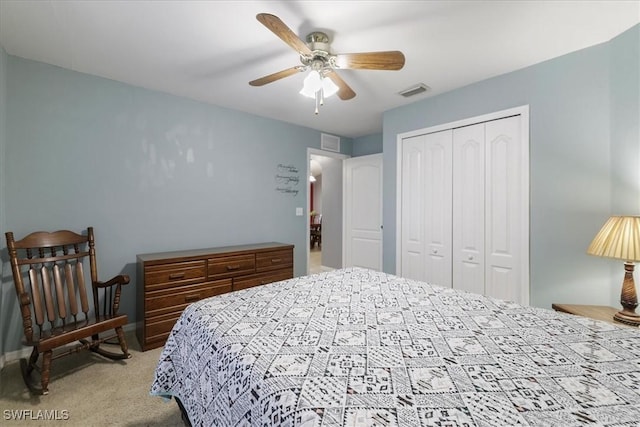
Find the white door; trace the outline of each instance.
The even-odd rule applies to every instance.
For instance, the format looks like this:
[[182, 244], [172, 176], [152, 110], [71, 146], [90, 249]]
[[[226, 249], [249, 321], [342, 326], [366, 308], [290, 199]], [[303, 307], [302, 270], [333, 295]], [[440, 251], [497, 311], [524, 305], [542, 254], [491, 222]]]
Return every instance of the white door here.
[[344, 188], [345, 223], [344, 267], [352, 266], [368, 268], [378, 271], [382, 271], [382, 154], [344, 159]]
[[425, 135], [403, 139], [403, 147], [401, 196], [402, 202], [401, 240], [402, 266], [401, 276], [412, 279], [425, 280], [425, 231], [424, 210], [425, 198], [424, 193]]
[[452, 229], [453, 239], [453, 288], [481, 294], [485, 294], [485, 256], [484, 252], [485, 240], [485, 123], [453, 129], [453, 225]]
[[489, 122], [485, 124], [486, 176], [485, 202], [486, 206], [485, 240], [486, 262], [485, 294], [502, 299], [521, 302], [528, 301], [528, 294], [522, 285], [522, 241], [527, 241], [527, 236], [523, 235], [523, 198], [528, 196], [521, 190], [523, 176], [521, 131], [522, 121], [519, 115]]
[[444, 131], [405, 139], [403, 147], [402, 207], [402, 254], [402, 273], [404, 277], [422, 280], [444, 286], [451, 286], [451, 190], [452, 183], [451, 170], [452, 153], [451, 130]]
[[424, 260], [425, 266], [425, 277], [421, 280], [447, 287], [452, 287], [452, 271], [451, 267], [452, 243], [451, 229], [452, 225], [452, 177], [451, 173], [452, 155], [452, 134], [450, 130], [425, 135], [425, 176], [424, 183], [425, 193], [424, 214], [422, 219], [425, 223], [426, 256]]

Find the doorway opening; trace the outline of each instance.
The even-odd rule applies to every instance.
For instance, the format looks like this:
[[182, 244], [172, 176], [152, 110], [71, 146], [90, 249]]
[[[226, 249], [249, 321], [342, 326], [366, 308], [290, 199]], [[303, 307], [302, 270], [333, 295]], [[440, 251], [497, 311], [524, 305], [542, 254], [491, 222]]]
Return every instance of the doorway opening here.
[[[343, 154], [315, 149], [307, 148], [307, 175], [308, 179], [306, 227], [307, 231], [307, 274], [342, 268], [343, 226], [343, 160], [349, 157]], [[320, 224], [312, 224], [312, 221], [320, 221]], [[315, 182], [311, 182], [311, 176], [315, 178]]]

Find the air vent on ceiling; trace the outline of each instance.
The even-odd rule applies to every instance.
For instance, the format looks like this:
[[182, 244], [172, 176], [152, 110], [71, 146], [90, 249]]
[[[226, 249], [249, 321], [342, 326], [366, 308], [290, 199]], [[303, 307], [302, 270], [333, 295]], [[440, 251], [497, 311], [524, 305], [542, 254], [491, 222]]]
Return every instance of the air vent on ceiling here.
[[340, 152], [340, 137], [332, 135], [321, 133], [321, 149], [336, 152]]
[[423, 93], [430, 89], [429, 88], [429, 87], [422, 83], [404, 90], [398, 93], [401, 95], [405, 97], [409, 97]]

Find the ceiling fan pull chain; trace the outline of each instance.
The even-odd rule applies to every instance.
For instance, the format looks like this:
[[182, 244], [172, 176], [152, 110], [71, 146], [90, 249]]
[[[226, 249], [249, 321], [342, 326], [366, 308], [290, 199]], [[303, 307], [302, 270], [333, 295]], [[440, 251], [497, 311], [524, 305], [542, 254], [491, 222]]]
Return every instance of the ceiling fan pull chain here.
[[315, 94], [315, 114], [318, 115], [319, 113], [319, 107], [320, 91], [316, 91]]

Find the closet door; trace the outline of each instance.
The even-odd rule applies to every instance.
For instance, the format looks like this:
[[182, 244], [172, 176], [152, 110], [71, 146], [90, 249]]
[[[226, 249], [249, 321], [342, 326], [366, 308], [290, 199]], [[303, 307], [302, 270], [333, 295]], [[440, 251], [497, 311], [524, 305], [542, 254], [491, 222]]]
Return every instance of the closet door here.
[[[401, 187], [399, 202], [399, 269], [402, 275], [462, 290], [529, 305], [529, 165], [528, 108], [520, 107], [426, 129], [422, 135], [402, 138], [402, 158], [398, 177]], [[448, 130], [441, 131], [447, 125]]]
[[523, 287], [521, 282], [523, 278], [521, 249], [523, 240], [528, 237], [522, 235], [524, 215], [521, 211], [523, 206], [522, 175], [522, 165], [521, 116], [515, 116], [486, 123], [485, 131], [486, 149], [486, 187], [485, 191], [486, 205], [486, 280], [485, 294], [502, 299], [520, 302], [528, 301], [528, 295], [523, 295]]
[[451, 195], [452, 179], [451, 175], [452, 131], [448, 130], [440, 132], [408, 138], [403, 141], [402, 223], [402, 276], [422, 280], [442, 286], [451, 287]]
[[485, 123], [453, 129], [453, 224], [452, 228], [453, 248], [453, 287], [459, 289], [480, 294], [485, 294]]
[[452, 243], [451, 229], [452, 225], [452, 177], [451, 173], [452, 161], [452, 130], [447, 130], [426, 135], [425, 144], [425, 176], [424, 181], [425, 195], [425, 209], [423, 219], [425, 230], [426, 255], [425, 260], [425, 281], [438, 285], [448, 287], [452, 287], [452, 271], [451, 267]]
[[403, 141], [402, 160], [402, 193], [401, 250], [402, 256], [401, 260], [402, 276], [410, 279], [424, 280], [425, 274], [425, 264], [424, 259], [425, 249], [424, 230], [425, 224], [423, 220], [424, 204], [424, 189], [423, 185], [425, 161], [424, 145], [425, 135], [406, 138]]

